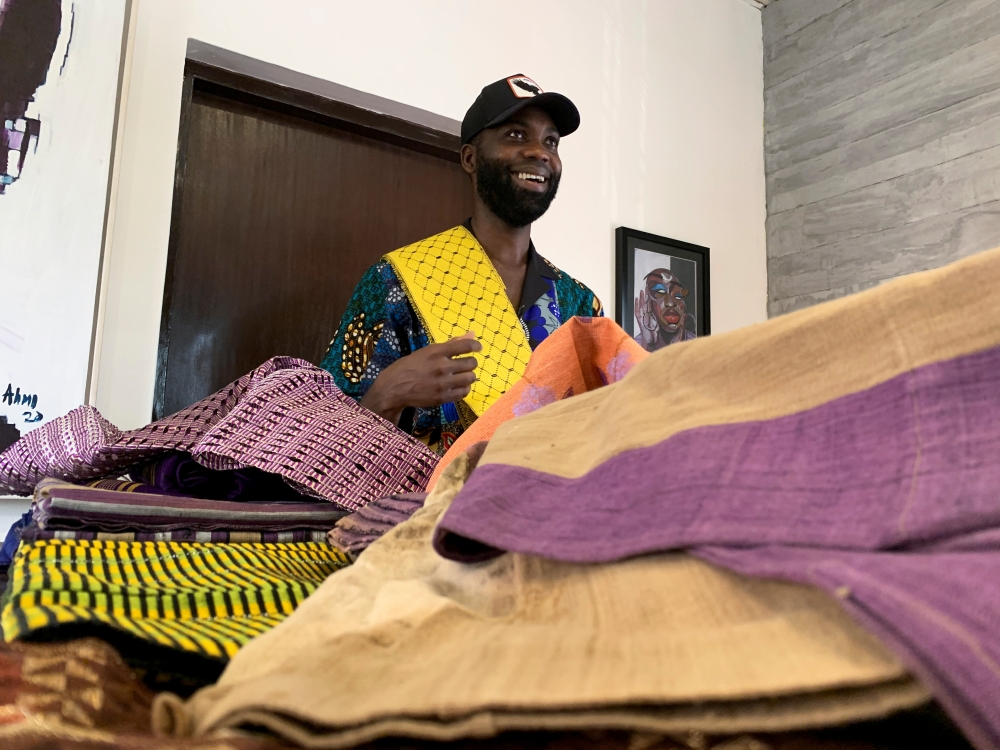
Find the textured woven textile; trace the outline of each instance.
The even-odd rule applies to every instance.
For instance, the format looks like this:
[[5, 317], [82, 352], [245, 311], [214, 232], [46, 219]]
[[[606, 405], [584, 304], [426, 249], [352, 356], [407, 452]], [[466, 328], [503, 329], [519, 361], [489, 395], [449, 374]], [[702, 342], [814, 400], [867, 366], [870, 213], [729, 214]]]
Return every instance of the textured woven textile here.
[[45, 479], [36, 486], [32, 509], [33, 519], [41, 529], [85, 529], [93, 531], [117, 532], [134, 531], [157, 532], [178, 530], [207, 531], [219, 530], [244, 531], [327, 530], [347, 513], [332, 503], [316, 502], [255, 503], [207, 500], [185, 497], [122, 492], [72, 485], [59, 480]]
[[617, 729], [725, 732], [787, 730], [884, 715], [926, 701], [926, 691], [909, 677], [899, 662], [840, 611], [834, 601], [817, 590], [793, 584], [753, 580], [722, 571], [684, 554], [654, 555], [611, 565], [579, 565], [510, 554], [479, 566], [459, 565], [436, 556], [431, 545], [432, 529], [468, 474], [469, 460], [464, 455], [453, 462], [422, 509], [370, 546], [354, 565], [332, 577], [283, 624], [247, 645], [230, 663], [218, 683], [195, 694], [186, 705], [164, 696], [154, 707], [154, 723], [163, 731], [191, 731], [199, 735], [245, 724], [267, 727], [292, 741], [313, 747], [346, 747], [382, 736], [397, 735], [445, 740], [521, 729]]
[[158, 532], [142, 531], [107, 532], [83, 529], [42, 529], [33, 523], [20, 530], [20, 540], [27, 542], [50, 540], [104, 541], [115, 542], [176, 542], [229, 543], [287, 543], [310, 542], [321, 543], [327, 541], [329, 531], [321, 531], [297, 529], [271, 532], [224, 530], [202, 531], [191, 529], [179, 529]]
[[2, 620], [4, 638], [9, 641], [68, 625], [87, 623], [111, 627], [153, 644], [223, 660], [232, 656], [242, 645], [281, 622], [332, 573], [348, 564], [346, 557], [325, 543], [271, 544], [216, 544], [161, 542], [133, 542], [49, 540], [22, 544], [12, 565]]
[[[335, 382], [347, 394], [359, 402], [384, 370], [402, 357], [428, 345], [431, 340], [390, 263], [383, 259], [366, 270], [356, 286], [333, 339], [320, 365], [334, 376]], [[604, 315], [601, 303], [589, 288], [543, 258], [529, 245], [527, 264], [518, 313], [532, 350], [562, 324], [575, 316], [595, 317]], [[409, 431], [442, 456], [454, 440], [466, 428], [454, 401], [437, 406], [415, 407]], [[471, 230], [471, 219], [463, 225]]]
[[438, 478], [449, 463], [476, 443], [490, 440], [498, 427], [509, 420], [532, 412], [550, 403], [589, 391], [620, 380], [648, 354], [612, 320], [605, 318], [587, 318], [575, 317], [568, 321], [542, 342], [532, 354], [523, 377], [515, 383], [478, 419], [459, 438], [437, 466], [428, 485], [428, 490], [432, 489]]
[[506, 293], [505, 285], [478, 241], [465, 227], [459, 226], [384, 256], [392, 266], [432, 342], [442, 343], [471, 331], [475, 333], [483, 348], [478, 355], [477, 380], [464, 401], [476, 415], [482, 415], [524, 372], [532, 352], [524, 329]]
[[277, 474], [272, 474], [252, 467], [225, 471], [212, 470], [201, 465], [188, 454], [177, 452], [168, 454], [130, 472], [131, 479], [144, 483], [139, 491], [220, 500], [259, 501], [292, 501], [305, 499]]
[[[833, 592], [859, 621], [881, 637], [926, 684], [976, 745], [1000, 747], [1000, 572], [1000, 262], [999, 249], [745, 330], [678, 345], [653, 355], [616, 386], [553, 405], [499, 429], [474, 476], [441, 521], [436, 548], [453, 559], [484, 560], [504, 549], [577, 562], [608, 561], [656, 551], [686, 549], [739, 572], [812, 583]], [[928, 309], [930, 297], [948, 302]]]
[[0, 491], [29, 494], [45, 476], [77, 481], [118, 474], [171, 452], [184, 451], [208, 469], [233, 470], [251, 467], [281, 476], [299, 492], [355, 509], [378, 497], [423, 489], [438, 459], [427, 447], [345, 396], [335, 385], [330, 374], [299, 359], [277, 357], [209, 397], [173, 415], [135, 431], [123, 433], [101, 417], [93, 407], [81, 407], [24, 436], [0, 456]]
[[426, 498], [426, 493], [412, 493], [405, 495], [397, 495], [377, 500], [337, 521], [336, 525], [328, 533], [326, 538], [332, 546], [353, 557], [357, 556], [372, 543], [394, 527], [407, 520], [422, 507]]
[[280, 750], [281, 746], [272, 740], [247, 737], [208, 738], [183, 742], [160, 740], [151, 735], [150, 711], [153, 695], [136, 677], [113, 648], [98, 639], [89, 638], [54, 644], [0, 644], [0, 746], [5, 750]]
[[[153, 694], [141, 684], [112, 647], [96, 638], [53, 644], [0, 644], [0, 745], [6, 750], [280, 750], [288, 745], [261, 737], [156, 738], [151, 733], [150, 717]], [[771, 736], [705, 737], [698, 735], [657, 736], [611, 731], [596, 733], [518, 733], [484, 741], [474, 740], [449, 746], [449, 750], [878, 750], [882, 745], [863, 741], [880, 734], [906, 742], [902, 726], [878, 726], [855, 731], [853, 741], [810, 733]], [[931, 716], [906, 714], [908, 735], [920, 738], [927, 746], [955, 748], [955, 736], [944, 735]], [[409, 750], [434, 750], [430, 745], [407, 743]]]

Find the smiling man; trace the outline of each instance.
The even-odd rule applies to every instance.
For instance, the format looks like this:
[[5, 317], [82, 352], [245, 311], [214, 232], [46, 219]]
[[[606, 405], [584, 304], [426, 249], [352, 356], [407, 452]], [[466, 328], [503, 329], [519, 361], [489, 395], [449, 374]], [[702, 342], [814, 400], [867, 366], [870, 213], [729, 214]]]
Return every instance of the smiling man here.
[[487, 85], [467, 112], [462, 124], [461, 165], [470, 177], [474, 198], [473, 215], [464, 224], [391, 253], [367, 271], [357, 287], [321, 366], [332, 373], [339, 387], [366, 407], [413, 434], [441, 453], [522, 374], [532, 350], [569, 317], [604, 314], [594, 293], [537, 254], [531, 240], [531, 224], [543, 215], [555, 197], [562, 172], [558, 141], [578, 129], [580, 118], [576, 107], [566, 96], [546, 91], [521, 74]]

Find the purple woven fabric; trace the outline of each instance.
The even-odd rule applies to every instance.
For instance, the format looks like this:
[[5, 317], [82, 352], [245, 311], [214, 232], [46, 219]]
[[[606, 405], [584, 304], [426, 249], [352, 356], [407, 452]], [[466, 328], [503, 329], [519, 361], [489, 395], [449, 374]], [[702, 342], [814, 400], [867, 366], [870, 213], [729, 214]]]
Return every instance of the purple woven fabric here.
[[[0, 455], [0, 494], [12, 494], [29, 495], [40, 480], [47, 477], [79, 481], [105, 476], [114, 470], [117, 461], [111, 460], [102, 452], [107, 446], [117, 444], [124, 434], [99, 414], [93, 407], [81, 406], [35, 430], [29, 432]], [[124, 467], [135, 461], [121, 462]]]
[[440, 522], [436, 544], [447, 557], [457, 535], [493, 548], [581, 562], [607, 561], [659, 550], [704, 545], [789, 544], [874, 550], [927, 542], [1000, 526], [1000, 348], [919, 368], [866, 390], [833, 400], [810, 410], [771, 420], [698, 427], [656, 444], [618, 453], [580, 478], [568, 479], [520, 467], [492, 464], [478, 467]]
[[329, 529], [347, 513], [331, 503], [319, 502], [252, 503], [113, 491], [67, 484], [58, 480], [44, 480], [37, 486], [32, 507], [32, 517], [41, 529], [83, 529], [109, 532], [142, 531], [150, 532], [180, 530], [279, 531], [298, 529], [324, 531]]
[[271, 474], [252, 467], [241, 469], [221, 471], [207, 468], [193, 459], [189, 454], [176, 452], [168, 454], [137, 471], [130, 472], [132, 478], [148, 484], [155, 493], [188, 496], [206, 499], [252, 501], [299, 501], [306, 499], [276, 474]]
[[568, 479], [519, 467], [491, 464], [478, 467], [439, 523], [434, 545], [448, 558], [468, 561], [485, 559], [507, 550], [578, 562], [610, 561], [660, 550], [685, 549], [714, 563], [750, 575], [786, 579], [821, 586], [839, 598], [847, 610], [886, 643], [934, 693], [967, 735], [982, 749], [1000, 746], [1000, 477], [1000, 348], [921, 367], [888, 381], [806, 411], [771, 420], [695, 428], [651, 446], [621, 451], [578, 479]]
[[0, 456], [0, 491], [29, 494], [44, 476], [75, 481], [117, 474], [172, 452], [187, 452], [201, 465], [214, 470], [236, 470], [250, 467], [281, 476], [300, 493], [329, 500], [353, 511], [380, 496], [423, 490], [439, 458], [424, 445], [353, 401], [337, 388], [330, 374], [297, 358], [277, 357], [201, 402], [141, 429], [122, 433], [91, 407], [81, 407], [25, 436]]
[[1000, 748], [1000, 638], [996, 637], [1000, 611], [1000, 546], [994, 545], [987, 549], [952, 553], [904, 552], [870, 552], [778, 546], [749, 548], [704, 547], [693, 550], [697, 557], [747, 575], [788, 580], [819, 586], [837, 598], [848, 613], [896, 653], [912, 673], [920, 679], [978, 748]]
[[38, 541], [55, 540], [78, 540], [91, 541], [99, 539], [128, 542], [142, 542], [233, 543], [300, 543], [304, 542], [321, 543], [326, 541], [327, 531], [297, 529], [282, 531], [274, 531], [254, 532], [242, 530], [210, 530], [180, 529], [159, 532], [147, 531], [107, 532], [80, 529], [60, 530], [42, 529], [33, 523], [21, 531], [21, 541], [30, 543]]
[[377, 499], [363, 508], [339, 520], [327, 537], [330, 544], [342, 551], [356, 556], [371, 544], [397, 525], [409, 519], [411, 515], [423, 506], [428, 493], [410, 493]]

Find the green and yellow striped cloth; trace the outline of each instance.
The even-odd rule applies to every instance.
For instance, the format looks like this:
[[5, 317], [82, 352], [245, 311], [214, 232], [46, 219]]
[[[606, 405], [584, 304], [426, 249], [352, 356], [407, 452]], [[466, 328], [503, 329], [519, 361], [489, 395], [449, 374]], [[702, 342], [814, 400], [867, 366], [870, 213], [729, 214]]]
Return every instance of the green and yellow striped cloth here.
[[102, 623], [156, 644], [217, 659], [228, 659], [250, 640], [281, 622], [332, 573], [350, 563], [343, 554], [324, 543], [214, 543], [130, 542], [95, 540], [47, 540], [21, 544], [11, 567], [9, 585], [0, 619], [6, 641], [65, 624]]

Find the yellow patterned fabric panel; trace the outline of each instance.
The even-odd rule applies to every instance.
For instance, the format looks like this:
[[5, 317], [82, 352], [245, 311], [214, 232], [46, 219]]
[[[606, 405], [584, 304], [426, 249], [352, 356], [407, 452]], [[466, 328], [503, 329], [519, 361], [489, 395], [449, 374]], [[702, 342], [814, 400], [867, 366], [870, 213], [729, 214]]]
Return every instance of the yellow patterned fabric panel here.
[[479, 355], [478, 378], [465, 402], [478, 417], [514, 383], [522, 376], [532, 353], [521, 323], [507, 296], [505, 286], [486, 253], [470, 232], [460, 226], [385, 255], [401, 282], [428, 335], [434, 343], [442, 343], [473, 330], [484, 348]]
[[226, 660], [248, 641], [281, 622], [332, 573], [349, 564], [348, 557], [324, 543], [199, 543], [48, 540], [21, 544], [10, 570], [10, 579], [1, 621], [5, 640], [12, 641], [39, 630], [74, 623], [102, 623], [159, 645]]

